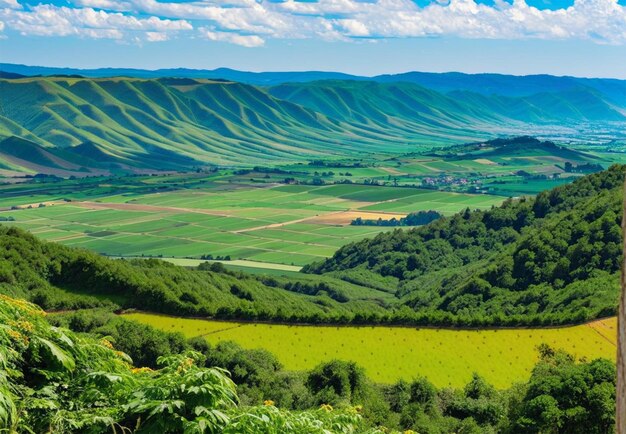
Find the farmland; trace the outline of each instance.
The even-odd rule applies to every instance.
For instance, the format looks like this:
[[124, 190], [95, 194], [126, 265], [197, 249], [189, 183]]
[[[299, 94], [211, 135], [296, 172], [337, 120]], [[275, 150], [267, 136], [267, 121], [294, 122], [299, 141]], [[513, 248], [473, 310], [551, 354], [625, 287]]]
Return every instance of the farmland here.
[[[193, 188], [180, 187], [171, 191], [146, 193], [129, 190], [121, 193], [100, 184], [92, 189], [93, 195], [86, 189], [46, 196], [18, 196], [4, 199], [2, 204], [8, 207], [36, 204], [24, 209], [10, 209], [0, 212], [0, 217], [12, 217], [14, 221], [10, 223], [28, 230], [41, 238], [114, 256], [152, 256], [197, 258], [208, 255], [299, 266], [330, 256], [342, 245], [375, 235], [386, 228], [350, 226], [350, 221], [357, 217], [372, 219], [400, 218], [412, 211], [433, 209], [449, 215], [468, 207], [485, 209], [501, 202], [503, 197], [438, 191], [415, 188], [345, 184], [320, 186], [267, 184], [259, 185], [209, 181], [204, 179]], [[160, 183], [171, 186], [171, 180], [163, 176]], [[142, 187], [157, 181], [148, 177]], [[38, 206], [36, 200], [47, 202], [47, 206]]]
[[306, 326], [224, 322], [181, 318], [142, 313], [130, 313], [124, 317], [167, 331], [181, 332], [187, 337], [203, 336], [212, 344], [232, 340], [246, 348], [264, 348], [273, 353], [288, 370], [308, 370], [320, 363], [334, 359], [351, 360], [364, 367], [368, 376], [377, 382], [391, 383], [401, 379], [409, 380], [424, 375], [438, 387], [462, 387], [470, 380], [472, 373], [477, 372], [497, 388], [506, 388], [515, 382], [528, 380], [531, 370], [538, 358], [537, 346], [542, 343], [568, 351], [580, 358], [593, 359], [599, 357], [614, 359], [616, 350], [616, 319], [612, 318], [576, 326], [559, 328], [462, 330], [423, 328]]

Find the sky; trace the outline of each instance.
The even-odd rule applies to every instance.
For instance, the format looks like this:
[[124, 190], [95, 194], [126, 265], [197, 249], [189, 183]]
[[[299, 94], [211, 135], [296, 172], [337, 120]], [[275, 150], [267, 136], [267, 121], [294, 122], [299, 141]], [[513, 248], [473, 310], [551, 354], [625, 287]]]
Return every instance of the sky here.
[[82, 0], [0, 0], [0, 62], [81, 68], [128, 67], [152, 69], [178, 67], [213, 69], [223, 67], [254, 71], [318, 70], [339, 71], [361, 75], [404, 72], [413, 70], [428, 71], [496, 72], [521, 75], [542, 73], [577, 76], [626, 78], [626, 0], [401, 0]]

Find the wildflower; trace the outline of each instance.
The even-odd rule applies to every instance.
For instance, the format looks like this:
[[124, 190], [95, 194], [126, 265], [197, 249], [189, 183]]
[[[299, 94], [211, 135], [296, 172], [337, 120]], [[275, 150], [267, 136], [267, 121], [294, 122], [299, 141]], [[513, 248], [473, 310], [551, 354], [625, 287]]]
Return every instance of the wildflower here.
[[192, 366], [194, 361], [191, 358], [187, 357], [181, 363], [177, 369], [177, 373], [180, 373], [187, 370], [188, 369]]
[[265, 400], [264, 403], [265, 406], [274, 406], [275, 404], [273, 400]]
[[17, 331], [12, 329], [7, 329], [7, 334], [15, 341], [22, 341], [24, 345], [28, 346], [29, 342], [29, 338], [21, 333]]
[[12, 327], [19, 329], [24, 332], [32, 332], [34, 328], [33, 324], [31, 322], [24, 320], [17, 320], [15, 321], [10, 321], [9, 324]]
[[331, 412], [333, 411], [333, 407], [329, 404], [322, 404], [319, 408], [327, 412]]

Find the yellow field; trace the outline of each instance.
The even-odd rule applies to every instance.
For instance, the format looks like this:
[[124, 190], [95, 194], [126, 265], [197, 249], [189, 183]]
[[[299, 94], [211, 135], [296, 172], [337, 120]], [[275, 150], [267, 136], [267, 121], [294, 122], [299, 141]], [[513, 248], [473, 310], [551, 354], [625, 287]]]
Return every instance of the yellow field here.
[[247, 348], [264, 348], [275, 354], [288, 370], [308, 370], [323, 361], [334, 359], [353, 360], [365, 369], [369, 377], [378, 382], [390, 383], [402, 378], [409, 380], [419, 376], [425, 376], [438, 387], [461, 387], [469, 381], [473, 372], [477, 372], [498, 388], [506, 388], [514, 382], [527, 380], [538, 356], [536, 348], [541, 342], [563, 349], [579, 357], [614, 359], [616, 351], [616, 319], [612, 318], [578, 326], [546, 329], [459, 330], [389, 327], [349, 327], [252, 324], [188, 319], [133, 312], [125, 317], [168, 331], [180, 331], [188, 337], [203, 336], [212, 344], [232, 340]]

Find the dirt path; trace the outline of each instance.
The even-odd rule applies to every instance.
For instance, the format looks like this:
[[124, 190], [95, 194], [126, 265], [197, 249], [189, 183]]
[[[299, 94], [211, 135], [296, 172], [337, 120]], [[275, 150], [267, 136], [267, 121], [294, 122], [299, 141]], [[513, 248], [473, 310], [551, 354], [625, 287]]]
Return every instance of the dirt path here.
[[[289, 221], [278, 223], [274, 223], [260, 226], [256, 227], [230, 231], [228, 232], [235, 233], [243, 233], [257, 230], [277, 228], [292, 224], [304, 222], [321, 217], [319, 216], [314, 216], [312, 217], [307, 217]], [[344, 212], [344, 211], [331, 212], [333, 213], [324, 214], [324, 216], [334, 214], [340, 214]]]

